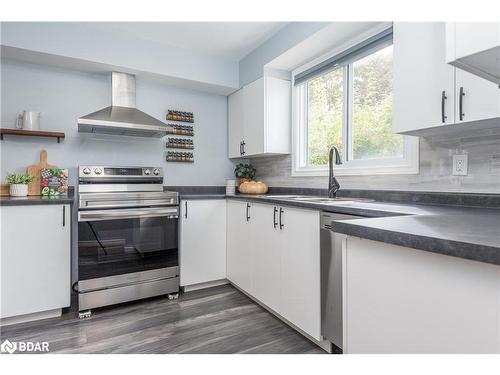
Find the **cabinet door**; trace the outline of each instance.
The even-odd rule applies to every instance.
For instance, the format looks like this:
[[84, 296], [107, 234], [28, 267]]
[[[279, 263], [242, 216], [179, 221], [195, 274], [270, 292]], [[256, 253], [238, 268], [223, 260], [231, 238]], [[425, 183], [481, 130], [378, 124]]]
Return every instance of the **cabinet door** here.
[[0, 317], [2, 318], [59, 309], [70, 305], [70, 291], [71, 253], [70, 230], [71, 218], [69, 205], [31, 205], [29, 206], [1, 206], [0, 210], [2, 218], [1, 223], [1, 310]]
[[267, 153], [274, 154], [285, 154], [290, 153], [291, 145], [291, 82], [287, 80], [271, 77], [265, 77], [265, 148]]
[[242, 157], [241, 153], [242, 149], [240, 145], [244, 137], [244, 116], [243, 95], [243, 91], [242, 89], [228, 96], [228, 150], [229, 158], [233, 158]]
[[245, 145], [244, 149], [245, 153], [244, 156], [249, 156], [261, 154], [266, 151], [264, 145], [265, 138], [264, 129], [265, 129], [264, 122], [264, 78], [261, 78], [243, 87], [244, 118], [244, 139]]
[[[252, 236], [251, 225], [253, 222], [251, 216], [248, 222], [246, 217], [247, 207], [247, 202], [239, 201], [227, 201], [227, 267], [226, 271], [228, 279], [237, 286], [248, 293], [252, 294], [251, 272], [253, 240]], [[250, 203], [248, 209], [250, 216], [252, 213], [252, 207]]]
[[180, 251], [180, 286], [190, 285], [224, 279], [226, 278], [226, 204], [225, 200], [186, 200], [181, 202]]
[[[455, 88], [454, 73], [455, 68], [445, 63], [445, 23], [394, 23], [394, 63], [393, 67], [394, 75], [393, 130], [397, 133], [454, 123], [454, 92]], [[443, 91], [446, 98], [443, 103]]]
[[499, 266], [353, 237], [347, 237], [345, 267], [345, 340], [344, 353], [360, 354], [365, 353], [405, 354], [486, 353], [500, 353], [500, 303], [500, 273]]
[[496, 47], [500, 46], [500, 23], [490, 22], [458, 22], [454, 24], [455, 36], [455, 59], [459, 59], [463, 57], [467, 56]]
[[274, 224], [278, 219], [278, 207], [266, 204], [253, 204], [252, 209], [252, 228], [255, 240], [252, 255], [253, 259], [252, 266], [252, 285], [254, 297], [270, 308], [279, 313], [281, 310], [280, 306], [281, 294], [281, 271], [280, 267], [281, 261], [281, 246], [279, 234], [279, 226]]
[[279, 231], [281, 250], [281, 305], [280, 312], [285, 318], [318, 341], [321, 337], [320, 320], [320, 234], [319, 215], [318, 211], [299, 209], [288, 207], [283, 207], [282, 222], [283, 229]]
[[[467, 122], [500, 117], [500, 88], [494, 83], [460, 69], [456, 69], [456, 122]], [[462, 110], [462, 116], [459, 115]]]

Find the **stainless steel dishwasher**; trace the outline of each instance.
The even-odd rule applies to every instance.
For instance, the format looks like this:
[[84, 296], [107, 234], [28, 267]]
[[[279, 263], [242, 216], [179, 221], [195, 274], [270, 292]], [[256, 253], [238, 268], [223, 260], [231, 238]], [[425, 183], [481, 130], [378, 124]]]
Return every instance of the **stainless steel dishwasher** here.
[[324, 338], [332, 343], [342, 350], [343, 337], [342, 300], [343, 289], [342, 284], [342, 265], [343, 261], [342, 252], [342, 242], [340, 236], [332, 231], [332, 220], [343, 220], [360, 219], [364, 217], [325, 212], [321, 212], [320, 221], [320, 246], [321, 300], [321, 333]]

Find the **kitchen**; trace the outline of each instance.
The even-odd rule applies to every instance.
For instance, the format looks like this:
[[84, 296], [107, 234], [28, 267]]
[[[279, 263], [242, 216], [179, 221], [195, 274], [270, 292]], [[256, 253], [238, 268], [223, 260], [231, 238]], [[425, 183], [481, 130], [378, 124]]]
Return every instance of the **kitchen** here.
[[83, 353], [426, 354], [500, 354], [500, 23], [496, 22], [353, 22], [63, 22], [1, 22], [2, 139], [1, 254], [1, 343], [5, 343], [48, 342], [49, 353]]

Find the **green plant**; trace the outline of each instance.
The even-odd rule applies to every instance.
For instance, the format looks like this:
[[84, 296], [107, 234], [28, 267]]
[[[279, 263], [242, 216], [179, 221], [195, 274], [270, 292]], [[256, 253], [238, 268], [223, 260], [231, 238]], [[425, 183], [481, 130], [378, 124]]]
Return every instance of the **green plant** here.
[[31, 183], [34, 179], [35, 178], [27, 173], [22, 173], [18, 174], [14, 173], [10, 173], [8, 174], [7, 175], [6, 180], [8, 184], [24, 184], [26, 185]]
[[62, 173], [62, 169], [58, 168], [52, 168], [51, 171], [52, 176], [57, 177], [59, 177]]
[[236, 166], [236, 167], [234, 172], [236, 177], [241, 178], [246, 178], [253, 179], [255, 176], [256, 171], [255, 167], [250, 164], [245, 164], [241, 163]]

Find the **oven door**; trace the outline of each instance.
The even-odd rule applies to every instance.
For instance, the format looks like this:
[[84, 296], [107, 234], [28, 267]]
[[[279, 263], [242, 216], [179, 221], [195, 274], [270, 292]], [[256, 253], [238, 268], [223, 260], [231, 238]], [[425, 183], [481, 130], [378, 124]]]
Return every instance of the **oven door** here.
[[178, 266], [178, 206], [170, 207], [135, 208], [79, 211], [78, 216], [78, 252], [79, 280], [86, 280]]

